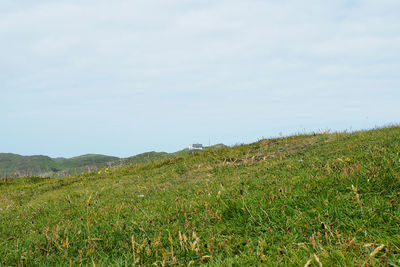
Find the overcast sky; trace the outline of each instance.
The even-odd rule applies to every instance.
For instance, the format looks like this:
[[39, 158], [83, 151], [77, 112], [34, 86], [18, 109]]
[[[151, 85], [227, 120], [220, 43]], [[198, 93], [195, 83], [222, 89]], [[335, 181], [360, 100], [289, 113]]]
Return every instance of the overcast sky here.
[[140, 1], [116, 0], [57, 0], [0, 0], [0, 152], [11, 152], [25, 155], [40, 154], [69, 157], [89, 153], [99, 153], [120, 156], [129, 156], [151, 150], [172, 152], [181, 149], [194, 142], [231, 144], [255, 141], [259, 138], [290, 134], [305, 131], [363, 129], [400, 122], [400, 0], [302, 0], [145, 0]]

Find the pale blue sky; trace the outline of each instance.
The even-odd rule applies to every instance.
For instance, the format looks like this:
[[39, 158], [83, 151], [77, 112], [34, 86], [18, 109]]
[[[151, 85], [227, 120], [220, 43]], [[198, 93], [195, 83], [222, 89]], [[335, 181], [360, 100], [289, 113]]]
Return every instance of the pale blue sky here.
[[275, 1], [261, 0], [153, 0], [140, 1], [114, 0], [23, 1], [2, 0], [0, 7], [0, 151], [26, 155], [39, 154], [68, 157], [88, 153], [99, 153], [120, 156], [129, 156], [151, 150], [172, 152], [184, 148], [191, 142], [232, 144], [255, 141], [260, 138], [328, 128], [334, 130], [370, 128], [400, 121], [400, 0]]

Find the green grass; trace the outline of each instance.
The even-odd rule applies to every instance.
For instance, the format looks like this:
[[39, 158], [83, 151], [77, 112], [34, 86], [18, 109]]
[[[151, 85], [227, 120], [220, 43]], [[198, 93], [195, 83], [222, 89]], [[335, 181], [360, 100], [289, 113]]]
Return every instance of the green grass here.
[[345, 266], [400, 265], [400, 126], [353, 133], [341, 133], [295, 136], [279, 139], [262, 140], [252, 144], [201, 151], [146, 163], [135, 164], [76, 177], [59, 179], [28, 178], [1, 180], [0, 185], [0, 265], [122, 265], [232, 265], [236, 266], [273, 265], [304, 266], [308, 261], [311, 266], [320, 266], [318, 260], [325, 266], [340, 265]]

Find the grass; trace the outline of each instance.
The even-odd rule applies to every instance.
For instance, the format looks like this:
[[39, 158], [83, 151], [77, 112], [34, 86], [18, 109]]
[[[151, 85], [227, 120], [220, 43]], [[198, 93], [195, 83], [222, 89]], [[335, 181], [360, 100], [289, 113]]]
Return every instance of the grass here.
[[0, 265], [90, 265], [97, 266], [120, 265], [232, 265], [237, 266], [246, 265], [329, 266], [336, 265], [349, 266], [400, 266], [400, 126], [360, 132], [292, 136], [285, 138], [264, 140], [251, 144], [200, 151], [171, 158], [135, 164], [69, 178], [51, 179], [39, 178], [3, 179], [0, 183]]

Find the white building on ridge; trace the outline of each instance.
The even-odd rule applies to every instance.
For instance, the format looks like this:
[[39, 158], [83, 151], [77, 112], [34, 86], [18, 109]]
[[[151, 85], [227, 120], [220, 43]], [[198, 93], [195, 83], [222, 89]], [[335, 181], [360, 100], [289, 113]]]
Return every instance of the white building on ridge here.
[[189, 146], [189, 150], [202, 150], [204, 149], [202, 144], [190, 144]]

